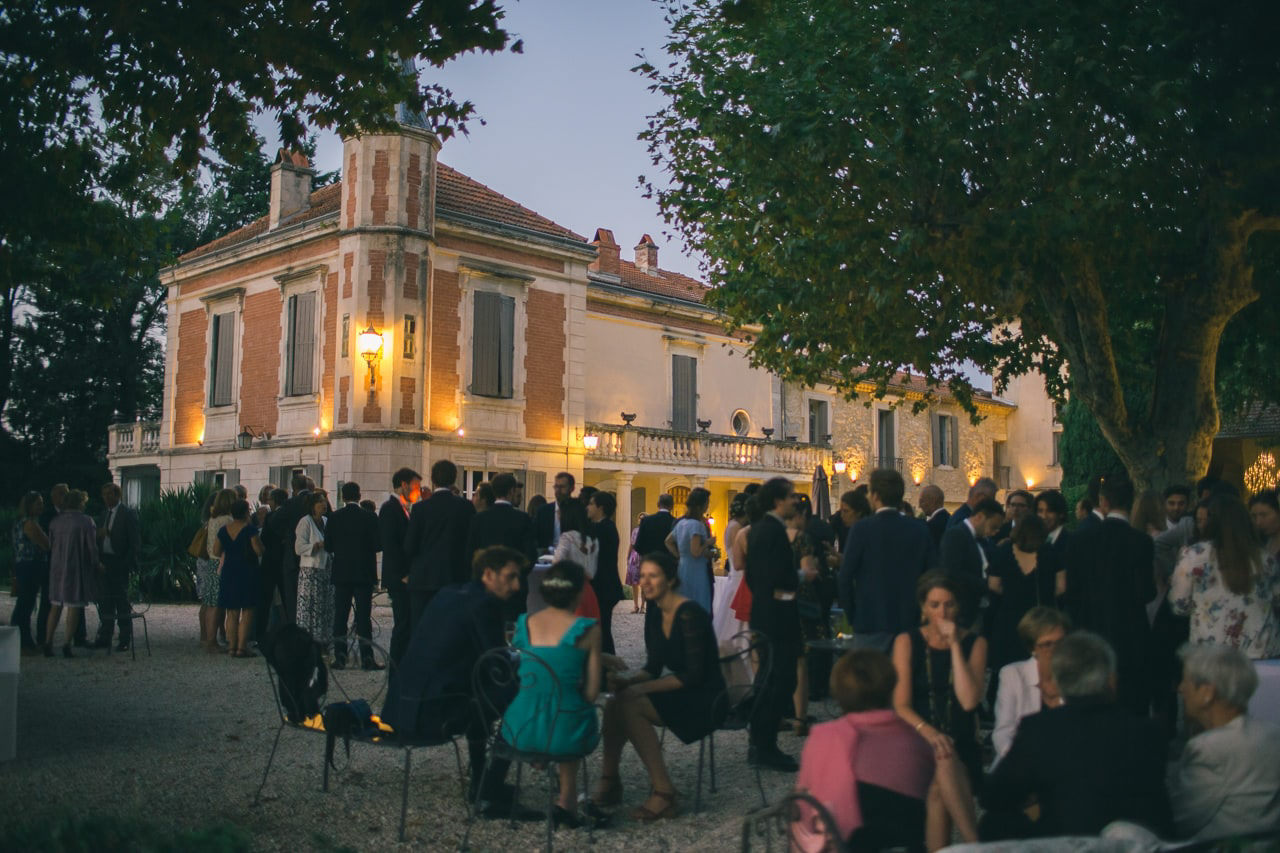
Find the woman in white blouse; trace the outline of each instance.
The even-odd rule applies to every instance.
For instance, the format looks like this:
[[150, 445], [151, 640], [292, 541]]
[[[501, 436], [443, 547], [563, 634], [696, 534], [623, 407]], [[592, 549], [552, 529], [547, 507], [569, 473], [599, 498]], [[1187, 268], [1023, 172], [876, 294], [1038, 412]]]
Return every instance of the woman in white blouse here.
[[315, 640], [328, 647], [332, 638], [334, 613], [334, 594], [331, 579], [331, 556], [324, 546], [326, 515], [328, 508], [327, 494], [321, 490], [314, 490], [305, 501], [306, 514], [296, 526], [295, 550], [301, 560], [298, 584], [297, 624], [310, 632]]
[[997, 763], [1009, 749], [1021, 719], [1046, 707], [1056, 707], [1062, 703], [1052, 676], [1050, 666], [1053, 650], [1071, 628], [1070, 617], [1056, 609], [1038, 605], [1029, 610], [1018, 623], [1017, 632], [1031, 654], [1031, 658], [1003, 666], [1000, 670], [995, 712], [995, 725], [991, 735]]

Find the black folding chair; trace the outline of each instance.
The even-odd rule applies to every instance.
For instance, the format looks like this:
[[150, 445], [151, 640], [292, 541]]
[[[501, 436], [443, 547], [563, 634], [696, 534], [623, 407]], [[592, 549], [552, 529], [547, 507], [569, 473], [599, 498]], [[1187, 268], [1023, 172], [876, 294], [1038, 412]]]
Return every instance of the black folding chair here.
[[[522, 768], [525, 763], [545, 766], [550, 790], [546, 810], [546, 842], [548, 852], [553, 849], [554, 820], [553, 811], [559, 788], [557, 765], [570, 762], [581, 762], [584, 791], [589, 789], [588, 766], [584, 759], [591, 752], [560, 752], [553, 750], [551, 741], [561, 724], [573, 725], [589, 716], [595, 718], [598, 732], [600, 727], [599, 706], [592, 705], [579, 709], [562, 707], [560, 680], [546, 661], [529, 651], [503, 647], [490, 650], [478, 659], [472, 674], [473, 694], [490, 729], [484, 774], [476, 787], [479, 797], [494, 759], [510, 761], [516, 765], [513, 805], [518, 803]], [[505, 721], [506, 709], [519, 691], [531, 689], [540, 681], [549, 687], [537, 693], [539, 702], [536, 713], [518, 729], [512, 729]], [[593, 824], [588, 820], [588, 843], [591, 843]], [[532, 725], [547, 725], [546, 731], [532, 729]], [[470, 821], [463, 845], [465, 850], [470, 828]]]
[[[280, 734], [286, 726], [325, 735], [325, 748], [321, 789], [328, 793], [330, 771], [337, 738], [342, 737], [348, 746], [351, 742], [386, 748], [395, 748], [403, 751], [402, 797], [398, 835], [400, 841], [404, 841], [407, 816], [408, 790], [414, 750], [451, 744], [454, 751], [461, 796], [465, 806], [469, 809], [466, 776], [458, 741], [464, 735], [472, 713], [470, 697], [461, 694], [436, 696], [424, 703], [401, 694], [401, 699], [419, 708], [419, 720], [429, 719], [433, 722], [427, 730], [408, 733], [393, 731], [368, 732], [346, 736], [310, 726], [289, 719], [281, 702], [279, 689], [288, 691], [276, 678], [269, 662], [267, 668], [282, 721], [254, 803], [259, 801], [278, 745]], [[362, 652], [368, 647], [376, 660], [387, 665], [380, 675], [378, 689], [366, 700], [372, 709], [377, 709], [396, 670], [385, 649], [367, 640], [356, 638], [354, 646]], [[353, 697], [343, 684], [344, 677], [328, 670], [329, 690], [324, 699], [351, 703]]]
[[741, 853], [750, 853], [753, 839], [760, 843], [768, 853], [776, 849], [787, 852], [801, 850], [810, 853], [849, 853], [850, 847], [840, 838], [836, 822], [822, 803], [808, 794], [801, 792], [790, 792], [775, 806], [755, 811], [743, 819]]

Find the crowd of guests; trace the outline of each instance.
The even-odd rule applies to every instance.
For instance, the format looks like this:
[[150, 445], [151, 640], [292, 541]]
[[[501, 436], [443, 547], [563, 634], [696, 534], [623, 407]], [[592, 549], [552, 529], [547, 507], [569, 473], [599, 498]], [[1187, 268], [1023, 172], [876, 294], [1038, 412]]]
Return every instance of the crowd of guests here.
[[[1161, 836], [1208, 837], [1280, 827], [1280, 730], [1246, 714], [1257, 680], [1250, 659], [1280, 656], [1280, 506], [1273, 490], [1243, 502], [1231, 487], [1211, 479], [1139, 497], [1122, 478], [1096, 478], [1074, 521], [1060, 491], [1011, 491], [1001, 505], [995, 481], [980, 478], [953, 514], [936, 485], [921, 490], [919, 511], [904, 502], [905, 484], [897, 470], [874, 470], [867, 485], [841, 495], [839, 511], [828, 524], [785, 477], [751, 485], [734, 498], [721, 544], [711, 530], [707, 489], [691, 489], [679, 519], [670, 494], [632, 530], [621, 577], [615, 496], [557, 474], [552, 498], [522, 507], [521, 482], [503, 473], [466, 498], [457, 491], [457, 467], [441, 459], [424, 479], [408, 467], [393, 474], [391, 496], [378, 508], [345, 482], [336, 510], [325, 492], [299, 474], [285, 490], [264, 486], [254, 507], [242, 488], [214, 492], [191, 550], [198, 555], [201, 639], [207, 649], [248, 658], [271, 624], [300, 625], [326, 647], [331, 667], [345, 667], [353, 647], [365, 669], [382, 668], [372, 648], [371, 599], [379, 580], [390, 596], [392, 674], [381, 719], [405, 735], [465, 734], [469, 743], [471, 795], [481, 816], [537, 818], [514, 802], [503, 761], [490, 750], [494, 720], [472, 694], [477, 661], [499, 649], [524, 653], [519, 691], [494, 703], [508, 745], [556, 757], [561, 788], [553, 819], [567, 827], [606, 820], [623, 801], [620, 758], [629, 743], [646, 769], [650, 790], [630, 813], [641, 822], [673, 817], [681, 809], [657, 729], [692, 744], [722, 725], [729, 708], [723, 656], [747, 632], [759, 645], [752, 659], [748, 762], [755, 768], [799, 773], [798, 786], [824, 802], [854, 849], [939, 849], [957, 835], [966, 841], [1096, 833], [1125, 820]], [[70, 655], [85, 603], [98, 601], [101, 646], [119, 623], [121, 649], [130, 642], [126, 577], [137, 558], [137, 520], [111, 484], [102, 490], [107, 512], [97, 523], [83, 515], [84, 494], [55, 488], [51, 516], [37, 494], [25, 497], [15, 532], [20, 594], [14, 623], [26, 624], [42, 583], [49, 612], [38, 616], [47, 655], [63, 609], [68, 613], [63, 655]], [[644, 616], [645, 666], [631, 671], [615, 650], [611, 616], [626, 594]], [[834, 605], [849, 623], [851, 652], [837, 660], [814, 651], [831, 641]], [[602, 767], [585, 806], [576, 795], [579, 762], [600, 748]], [[846, 714], [811, 728], [808, 700], [827, 689]], [[807, 738], [800, 763], [778, 745], [786, 727]], [[1191, 735], [1176, 766], [1166, 767], [1170, 739]], [[606, 694], [601, 725], [592, 706]]]
[[[23, 653], [41, 652], [53, 658], [57, 629], [65, 613], [65, 632], [60, 654], [73, 658], [73, 648], [110, 649], [118, 625], [117, 651], [128, 651], [132, 642], [132, 607], [129, 597], [129, 577], [136, 567], [140, 549], [140, 530], [136, 513], [122, 503], [120, 486], [110, 482], [100, 489], [104, 510], [96, 520], [85, 513], [89, 494], [58, 483], [51, 490], [48, 505], [38, 492], [28, 492], [20, 499], [18, 516], [12, 529], [17, 599], [9, 622], [18, 628]], [[85, 611], [90, 604], [97, 604], [98, 630], [93, 642], [88, 641]]]

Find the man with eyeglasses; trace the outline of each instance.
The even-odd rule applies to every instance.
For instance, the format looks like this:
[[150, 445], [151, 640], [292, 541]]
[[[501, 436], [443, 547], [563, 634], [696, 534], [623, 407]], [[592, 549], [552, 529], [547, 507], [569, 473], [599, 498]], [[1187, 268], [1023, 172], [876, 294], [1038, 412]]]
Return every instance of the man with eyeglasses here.
[[1035, 501], [1034, 497], [1029, 491], [1021, 490], [1014, 490], [1006, 498], [1006, 521], [997, 534], [995, 538], [997, 545], [1002, 545], [1010, 540], [1014, 529], [1020, 521], [1032, 513]]

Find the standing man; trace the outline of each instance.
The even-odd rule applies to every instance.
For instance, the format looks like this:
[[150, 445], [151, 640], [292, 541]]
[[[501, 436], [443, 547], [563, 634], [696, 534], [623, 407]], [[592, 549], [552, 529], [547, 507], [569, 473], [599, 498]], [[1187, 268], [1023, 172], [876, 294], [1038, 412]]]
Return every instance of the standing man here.
[[1149, 714], [1149, 628], [1146, 605], [1157, 597], [1153, 571], [1154, 545], [1151, 536], [1130, 526], [1128, 516], [1133, 500], [1133, 486], [1125, 480], [1112, 476], [1102, 483], [1099, 492], [1099, 507], [1106, 517], [1100, 523], [1079, 529], [1069, 542], [1066, 558], [1066, 577], [1065, 608], [1077, 628], [1095, 632], [1107, 640], [1115, 651], [1117, 662], [1117, 701], [1144, 718]]
[[408, 580], [410, 569], [410, 562], [404, 547], [411, 507], [421, 498], [421, 476], [412, 469], [405, 467], [396, 471], [392, 477], [393, 492], [379, 510], [378, 525], [382, 550], [382, 582], [389, 595], [393, 619], [389, 653], [392, 660], [398, 665], [409, 643], [413, 625]]
[[533, 519], [514, 504], [513, 498], [520, 493], [522, 486], [511, 473], [503, 473], [495, 476], [491, 485], [494, 496], [493, 504], [487, 511], [475, 514], [470, 523], [465, 549], [465, 558], [469, 566], [477, 553], [489, 547], [500, 545], [510, 548], [524, 555], [526, 561], [521, 570], [521, 591], [506, 599], [504, 605], [508, 621], [513, 621], [526, 611], [528, 588], [527, 578], [537, 554]]
[[101, 561], [104, 568], [103, 589], [98, 606], [99, 630], [93, 648], [110, 648], [113, 630], [113, 619], [119, 623], [120, 635], [117, 651], [128, 651], [132, 636], [132, 609], [128, 596], [129, 576], [136, 569], [140, 548], [140, 528], [136, 513], [121, 503], [121, 488], [116, 482], [102, 486], [101, 495], [106, 508], [97, 532]]
[[539, 510], [535, 523], [536, 545], [541, 553], [556, 548], [561, 532], [561, 517], [562, 505], [572, 499], [576, 484], [574, 476], [567, 472], [561, 472], [555, 476], [553, 483], [553, 492], [554, 500]]
[[647, 516], [640, 521], [634, 547], [634, 551], [642, 558], [647, 554], [657, 551], [666, 552], [666, 539], [673, 529], [675, 522], [673, 515], [674, 499], [669, 493], [660, 494], [657, 501], [658, 509], [656, 513]]
[[432, 467], [430, 475], [433, 491], [429, 498], [413, 506], [406, 531], [404, 549], [410, 561], [409, 582], [412, 618], [415, 629], [422, 613], [439, 590], [451, 584], [464, 582], [469, 574], [465, 545], [470, 523], [476, 512], [472, 502], [453, 492], [457, 476], [457, 466], [449, 460], [439, 460]]
[[258, 644], [264, 643], [271, 624], [272, 610], [277, 591], [280, 590], [282, 609], [278, 619], [283, 620], [283, 608], [284, 594], [282, 589], [284, 556], [282, 549], [282, 536], [279, 526], [285, 504], [288, 500], [288, 492], [281, 488], [271, 487], [263, 507], [266, 511], [261, 523], [261, 540], [265, 550], [260, 560], [260, 602], [253, 626]]
[[[757, 698], [750, 725], [749, 763], [755, 767], [795, 772], [798, 768], [797, 761], [777, 748], [777, 734], [781, 721], [786, 717], [797, 682], [797, 664], [804, 651], [796, 595], [801, 580], [786, 526], [796, 512], [794, 486], [787, 478], [773, 478], [763, 484], [756, 497], [767, 513], [749, 529], [745, 580], [753, 596], [749, 624], [751, 630], [762, 632], [769, 640], [770, 664], [766, 681], [757, 670]], [[810, 568], [803, 579], [812, 580], [818, 574]]]
[[931, 484], [922, 489], [919, 499], [920, 508], [925, 515], [926, 523], [935, 548], [939, 547], [943, 536], [948, 526], [951, 514], [944, 508], [944, 491], [936, 485]]
[[988, 589], [988, 573], [990, 557], [985, 544], [1000, 528], [1004, 521], [1004, 510], [994, 498], [985, 498], [972, 508], [969, 515], [947, 530], [941, 542], [939, 568], [958, 582], [963, 592], [961, 607], [961, 623], [966, 627], [973, 627], [979, 618]]
[[1190, 490], [1188, 486], [1175, 484], [1166, 488], [1163, 494], [1166, 517], [1166, 529], [1173, 529], [1181, 518], [1186, 514], [1189, 508]]
[[307, 513], [306, 500], [310, 494], [307, 477], [299, 470], [291, 478], [292, 497], [287, 501], [281, 511], [277, 529], [280, 539], [281, 551], [283, 556], [281, 578], [282, 617], [285, 624], [296, 624], [300, 559], [295, 550], [296, 529], [298, 524]]
[[360, 641], [362, 666], [363, 670], [382, 670], [385, 666], [376, 662], [372, 647], [371, 601], [373, 588], [377, 580], [376, 556], [380, 549], [377, 517], [360, 507], [360, 489], [357, 483], [345, 482], [340, 490], [344, 506], [332, 514], [325, 528], [324, 549], [333, 554], [332, 581], [335, 588], [333, 634], [335, 641], [333, 667], [340, 669], [346, 666], [348, 616], [354, 604], [356, 634]]
[[586, 534], [598, 543], [597, 571], [591, 582], [600, 610], [601, 644], [602, 652], [613, 655], [616, 651], [612, 631], [612, 616], [617, 603], [623, 599], [622, 585], [618, 570], [619, 532], [614, 519], [617, 502], [613, 492], [595, 491], [587, 502], [587, 515], [591, 524]]
[[905, 487], [901, 474], [893, 469], [876, 469], [870, 476], [870, 500], [874, 514], [855, 523], [850, 532], [838, 579], [840, 602], [853, 627], [856, 648], [871, 648], [889, 654], [896, 635], [910, 630], [919, 624], [919, 609], [916, 599], [916, 581], [934, 564], [936, 555], [929, 529], [923, 522], [898, 513]]
[[985, 500], [993, 500], [998, 491], [998, 486], [993, 478], [987, 477], [982, 477], [977, 479], [971, 487], [966, 502], [959, 507], [956, 512], [951, 514], [948, 524], [948, 528], [953, 528], [959, 525], [970, 516], [979, 503]]

